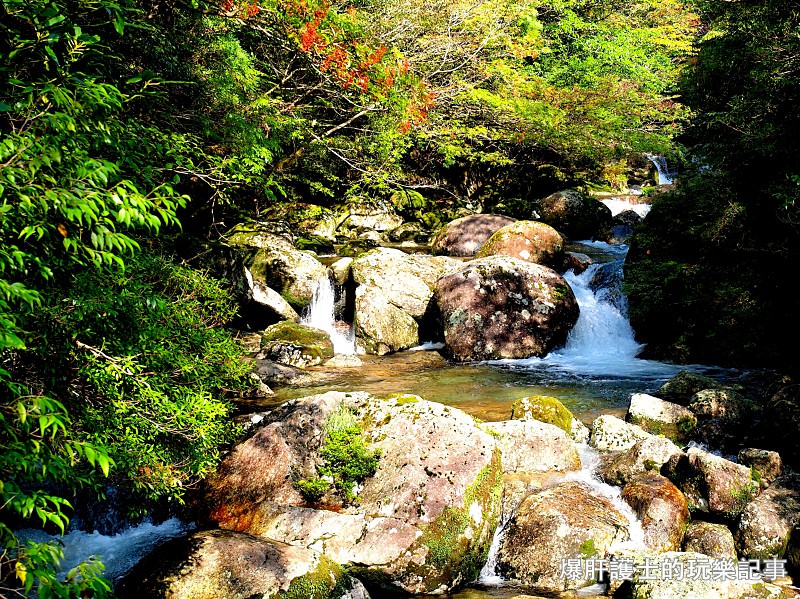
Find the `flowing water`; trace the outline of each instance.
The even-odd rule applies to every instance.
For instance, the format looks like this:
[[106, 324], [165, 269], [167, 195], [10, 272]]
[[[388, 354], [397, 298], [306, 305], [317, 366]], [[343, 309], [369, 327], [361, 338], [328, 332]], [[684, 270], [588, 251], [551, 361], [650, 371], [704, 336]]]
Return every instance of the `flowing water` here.
[[352, 326], [346, 325], [336, 318], [335, 309], [336, 297], [334, 284], [327, 275], [318, 281], [312, 301], [301, 322], [307, 325], [327, 332], [330, 336], [336, 354], [355, 355], [355, 336]]
[[[450, 364], [436, 351], [441, 345], [429, 343], [409, 351], [383, 357], [361, 356], [362, 366], [316, 369], [327, 377], [324, 383], [310, 388], [279, 390], [271, 404], [292, 398], [332, 390], [363, 390], [381, 396], [403, 393], [416, 393], [427, 399], [454, 406], [485, 420], [501, 420], [509, 418], [512, 400], [529, 395], [549, 395], [557, 397], [585, 423], [602, 413], [624, 414], [631, 393], [653, 391], [679, 370], [676, 366], [637, 358], [641, 345], [636, 342], [626, 314], [626, 302], [621, 290], [622, 266], [628, 247], [597, 242], [584, 242], [574, 249], [591, 255], [597, 262], [581, 274], [567, 273], [566, 277], [580, 306], [580, 317], [565, 346], [543, 358], [501, 361], [477, 364]], [[75, 531], [63, 537], [66, 555], [65, 570], [92, 554], [101, 555], [112, 579], [126, 572], [149, 548], [190, 529], [175, 518], [158, 525], [146, 523], [113, 536]], [[355, 351], [352, 330], [343, 333], [335, 318], [335, 288], [326, 278], [320, 282], [311, 308], [302, 321], [330, 333], [337, 353], [353, 355]], [[627, 505], [619, 499], [619, 490], [602, 483], [594, 476], [597, 455], [584, 445], [581, 450], [583, 470], [570, 476], [588, 484], [599, 493], [610, 498], [632, 521], [632, 545], [641, 544], [641, 530]], [[490, 558], [477, 585], [449, 596], [458, 599], [506, 598], [519, 594], [521, 588], [507, 585], [496, 574]], [[502, 527], [495, 536], [493, 555], [502, 537]], [[721, 374], [725, 372], [693, 367], [709, 374]], [[597, 594], [597, 587], [584, 592]]]
[[644, 154], [656, 168], [658, 173], [658, 185], [669, 185], [673, 184], [677, 173], [669, 169], [665, 157], [648, 154]]
[[612, 198], [604, 199], [600, 201], [611, 210], [612, 216], [615, 216], [624, 211], [631, 210], [635, 212], [642, 218], [646, 217], [652, 206], [648, 203], [636, 202], [632, 202], [630, 197], [616, 197]]

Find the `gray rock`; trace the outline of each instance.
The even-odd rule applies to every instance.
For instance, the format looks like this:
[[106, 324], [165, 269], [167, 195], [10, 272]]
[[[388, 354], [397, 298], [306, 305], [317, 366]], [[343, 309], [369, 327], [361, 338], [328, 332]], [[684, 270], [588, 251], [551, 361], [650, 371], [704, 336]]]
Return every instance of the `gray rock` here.
[[595, 419], [592, 424], [590, 443], [592, 447], [602, 451], [618, 451], [630, 449], [638, 442], [653, 436], [640, 427], [626, 422], [616, 417], [609, 415], [604, 415]]
[[504, 576], [510, 577], [538, 591], [557, 592], [589, 585], [589, 580], [568, 580], [561, 576], [562, 559], [594, 557], [605, 558], [613, 544], [628, 539], [628, 521], [606, 498], [595, 495], [586, 484], [575, 482], [565, 482], [526, 498], [506, 528], [498, 553], [498, 566]]
[[638, 393], [632, 395], [626, 419], [630, 422], [639, 426], [650, 433], [662, 435], [670, 439], [681, 442], [688, 441], [697, 424], [697, 418], [693, 412], [684, 407], [647, 394]]
[[657, 392], [658, 396], [662, 397], [682, 405], [687, 405], [694, 394], [705, 389], [716, 389], [721, 387], [720, 383], [714, 379], [685, 370], [681, 371], [663, 385]]
[[735, 537], [740, 554], [749, 558], [764, 559], [771, 557], [781, 558], [785, 555], [793, 530], [800, 525], [800, 475], [784, 475], [777, 479], [759, 496], [747, 505], [741, 516]]
[[628, 449], [610, 458], [601, 466], [599, 474], [602, 479], [609, 484], [623, 486], [637, 475], [647, 472], [658, 472], [664, 464], [673, 456], [682, 454], [681, 449], [671, 441], [663, 437], [650, 436], [636, 443]]
[[758, 481], [763, 489], [767, 487], [783, 472], [783, 465], [781, 457], [777, 452], [754, 448], [746, 448], [739, 451], [737, 458], [740, 463], [751, 468], [754, 476]]
[[685, 454], [674, 456], [663, 466], [662, 471], [686, 496], [692, 512], [708, 512], [730, 520], [735, 519], [758, 493], [760, 486], [752, 479], [750, 469], [746, 467], [697, 448], [690, 448]]
[[[351, 572], [400, 591], [412, 593], [442, 592], [474, 579], [484, 562], [499, 517], [502, 482], [501, 458], [493, 437], [480, 429], [472, 418], [459, 410], [406, 395], [383, 401], [361, 393], [329, 393], [289, 402], [267, 414], [253, 437], [236, 447], [222, 463], [216, 475], [210, 479], [206, 502], [212, 519], [224, 528], [249, 532], [307, 548], [316, 548], [349, 567]], [[344, 508], [326, 495], [314, 509], [307, 505], [292, 482], [314, 475], [328, 417], [343, 407], [352, 411], [365, 430], [365, 436], [380, 453], [377, 472], [362, 483], [357, 502]]]
[[610, 209], [598, 200], [576, 190], [569, 189], [554, 193], [547, 197], [533, 202], [534, 212], [534, 219], [548, 224], [571, 239], [593, 239], [611, 226], [612, 217]]
[[580, 470], [581, 462], [576, 445], [563, 430], [553, 425], [533, 420], [514, 420], [499, 422], [485, 423], [481, 427], [497, 437], [497, 445], [501, 451], [504, 474], [512, 474], [554, 471], [565, 471]]
[[372, 354], [383, 355], [417, 346], [420, 342], [419, 328], [415, 319], [405, 311], [391, 303], [388, 297], [378, 289], [361, 286], [356, 289], [356, 301], [355, 332], [358, 345], [368, 353]]
[[683, 551], [701, 553], [717, 559], [731, 559], [736, 560], [737, 556], [732, 532], [728, 527], [720, 524], [698, 521], [692, 521], [685, 532]]

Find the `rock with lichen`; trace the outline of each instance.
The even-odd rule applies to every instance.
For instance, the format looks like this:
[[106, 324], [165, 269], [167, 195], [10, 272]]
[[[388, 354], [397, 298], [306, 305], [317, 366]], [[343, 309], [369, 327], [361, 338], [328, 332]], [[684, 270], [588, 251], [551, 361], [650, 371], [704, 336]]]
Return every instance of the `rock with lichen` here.
[[[205, 503], [210, 519], [224, 529], [247, 532], [321, 552], [361, 578], [396, 592], [420, 593], [445, 591], [476, 578], [484, 563], [499, 518], [502, 487], [502, 460], [494, 437], [481, 429], [474, 419], [459, 410], [408, 395], [382, 401], [366, 394], [332, 392], [289, 402], [264, 415], [252, 437], [234, 448], [209, 480]], [[327, 491], [321, 482], [321, 493], [312, 497], [300, 481], [316, 481], [331, 417], [344, 411], [363, 429], [362, 441], [380, 454], [375, 473], [353, 488], [354, 500], [344, 502], [334, 490]]]
[[612, 415], [604, 415], [595, 419], [592, 423], [590, 441], [591, 446], [602, 451], [620, 451], [630, 449], [638, 442], [653, 436], [637, 425], [626, 422]]
[[546, 224], [534, 221], [517, 221], [499, 229], [484, 243], [476, 254], [476, 258], [480, 258], [495, 255], [505, 255], [554, 268], [560, 268], [564, 261], [564, 240], [558, 231]]
[[673, 442], [663, 437], [650, 436], [635, 443], [632, 447], [609, 458], [601, 464], [598, 474], [608, 484], [623, 486], [637, 475], [647, 472], [659, 472], [663, 464], [667, 462], [672, 456], [681, 454], [682, 450]]
[[285, 321], [271, 326], [262, 333], [259, 358], [265, 358], [283, 364], [302, 368], [320, 364], [334, 356], [334, 349], [329, 334], [324, 331], [306, 325]]
[[765, 559], [771, 557], [783, 558], [785, 554], [793, 532], [800, 524], [800, 475], [790, 474], [778, 478], [759, 496], [748, 504], [741, 515], [735, 537], [740, 554], [754, 559]]
[[626, 420], [653, 434], [662, 435], [672, 440], [683, 442], [688, 441], [697, 425], [697, 418], [692, 411], [684, 407], [647, 394], [635, 393], [631, 398]]
[[496, 231], [505, 226], [514, 223], [515, 219], [503, 215], [485, 214], [475, 214], [456, 219], [443, 226], [431, 240], [431, 250], [433, 254], [466, 257], [474, 256], [481, 247]]
[[446, 351], [457, 361], [483, 360], [544, 356], [552, 349], [564, 343], [579, 314], [579, 309], [573, 292], [562, 276], [547, 267], [504, 256], [493, 256], [467, 262], [458, 270], [439, 279], [437, 283], [434, 296], [441, 316]]
[[498, 553], [498, 568], [502, 574], [536, 590], [554, 593], [590, 585], [591, 581], [584, 579], [572, 580], [562, 576], [562, 559], [605, 558], [614, 544], [629, 539], [628, 519], [613, 506], [610, 500], [595, 493], [588, 485], [578, 482], [564, 482], [553, 487], [527, 497], [507, 526]]
[[736, 559], [737, 555], [733, 535], [730, 529], [725, 525], [701, 521], [693, 521], [688, 525], [684, 537], [683, 551], [701, 553], [717, 559]]
[[731, 521], [741, 514], [747, 505], [759, 493], [759, 485], [753, 478], [750, 468], [736, 463], [698, 448], [692, 447], [684, 454], [673, 456], [664, 466], [661, 471], [686, 495], [691, 511], [709, 513]]
[[359, 581], [353, 578], [339, 565], [317, 552], [246, 534], [220, 530], [212, 530], [192, 534], [187, 537], [172, 540], [159, 547], [137, 565], [119, 584], [116, 593], [120, 598], [167, 597], [174, 599], [248, 599], [254, 597], [268, 597], [272, 599], [291, 599], [297, 597], [314, 597], [320, 599], [368, 599], [369, 595]]

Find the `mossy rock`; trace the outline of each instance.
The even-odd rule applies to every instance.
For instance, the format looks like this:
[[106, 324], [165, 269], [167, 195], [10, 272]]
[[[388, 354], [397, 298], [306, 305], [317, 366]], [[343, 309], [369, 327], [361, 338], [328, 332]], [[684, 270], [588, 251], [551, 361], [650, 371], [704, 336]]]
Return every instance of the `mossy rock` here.
[[550, 226], [546, 224], [534, 221], [517, 221], [499, 229], [484, 243], [476, 254], [476, 258], [481, 258], [493, 255], [505, 255], [555, 268], [559, 268], [563, 264], [564, 258], [563, 252], [564, 240], [560, 233]]
[[329, 239], [316, 235], [311, 235], [299, 238], [298, 238], [295, 243], [296, 248], [303, 251], [311, 251], [318, 255], [329, 255], [334, 253], [334, 243]]
[[719, 389], [722, 385], [713, 378], [684, 370], [681, 371], [659, 388], [657, 395], [683, 405], [688, 405], [694, 395], [699, 392], [708, 389]]
[[366, 254], [372, 250], [378, 247], [378, 243], [374, 240], [361, 238], [349, 241], [339, 248], [337, 255], [344, 257], [358, 258]]
[[334, 356], [334, 349], [329, 334], [321, 330], [305, 325], [287, 321], [283, 321], [267, 328], [262, 335], [261, 342], [261, 351], [264, 357], [280, 363], [302, 368], [307, 366], [319, 364]]
[[549, 396], [529, 396], [513, 401], [512, 406], [511, 419], [532, 419], [556, 426], [563, 430], [574, 440], [580, 442], [585, 441], [589, 435], [589, 431], [557, 398]]

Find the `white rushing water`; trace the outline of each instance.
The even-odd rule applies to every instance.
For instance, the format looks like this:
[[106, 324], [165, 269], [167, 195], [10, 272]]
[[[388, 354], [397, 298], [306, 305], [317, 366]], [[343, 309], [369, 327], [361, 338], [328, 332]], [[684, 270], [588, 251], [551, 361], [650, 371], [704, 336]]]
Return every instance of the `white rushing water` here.
[[329, 334], [336, 354], [349, 355], [356, 355], [354, 330], [350, 327], [345, 333], [337, 329], [337, 321], [335, 315], [335, 288], [330, 278], [326, 276], [318, 281], [312, 301], [301, 322], [306, 325], [325, 331]]
[[180, 536], [191, 530], [193, 526], [187, 524], [176, 518], [171, 518], [157, 525], [146, 521], [136, 526], [132, 526], [114, 535], [105, 535], [98, 532], [70, 531], [62, 537], [48, 535], [38, 530], [20, 531], [20, 536], [38, 542], [55, 540], [63, 545], [64, 553], [60, 574], [65, 575], [71, 569], [92, 556], [99, 556], [105, 567], [105, 576], [113, 581], [125, 574], [143, 557], [157, 546], [172, 538]]
[[668, 185], [673, 184], [676, 174], [674, 171], [669, 170], [667, 163], [666, 158], [650, 154], [644, 154], [653, 164], [656, 168], [658, 173], [658, 185]]
[[627, 302], [620, 288], [622, 277], [622, 266], [629, 247], [623, 244], [616, 245], [600, 242], [585, 241], [580, 243], [605, 255], [607, 261], [594, 264], [579, 275], [570, 270], [565, 276], [576, 297], [580, 310], [579, 319], [569, 335], [565, 347], [550, 353], [546, 357], [503, 361], [514, 368], [539, 368], [546, 367], [574, 375], [623, 377], [662, 378], [671, 376], [679, 370], [676, 366], [655, 361], [640, 359], [636, 357], [643, 347], [635, 340], [634, 333], [627, 316]]
[[629, 210], [633, 210], [635, 212], [642, 218], [646, 217], [651, 208], [651, 204], [641, 203], [633, 203], [627, 198], [607, 198], [600, 201], [611, 210], [612, 216], [616, 216], [622, 212]]
[[637, 516], [629, 504], [622, 499], [621, 495], [622, 489], [602, 482], [597, 475], [597, 471], [600, 464], [600, 457], [597, 451], [584, 442], [578, 445], [581, 462], [581, 470], [567, 474], [564, 479], [583, 483], [590, 487], [595, 494], [604, 497], [609, 500], [612, 504], [629, 522], [628, 528], [629, 540], [613, 544], [610, 548], [611, 553], [623, 549], [638, 550], [646, 549], [644, 531]]

